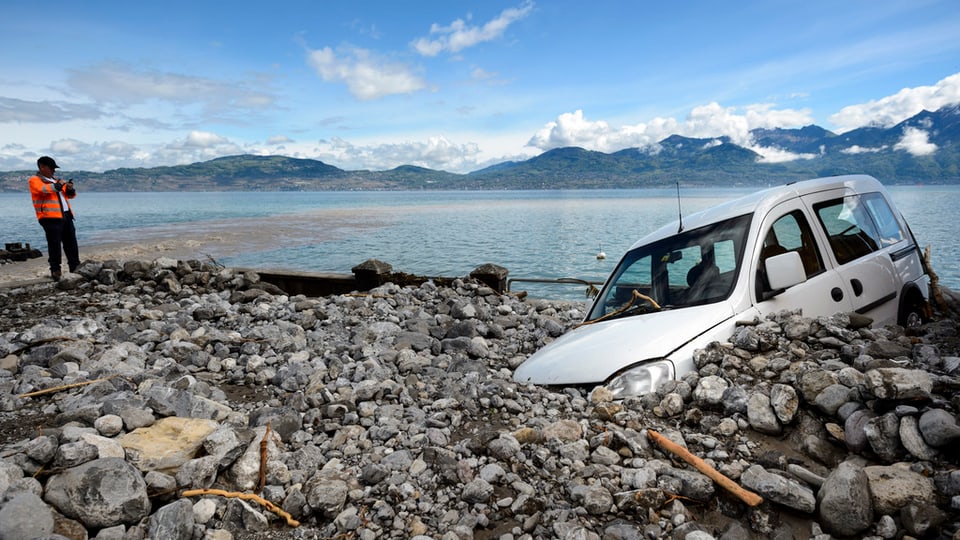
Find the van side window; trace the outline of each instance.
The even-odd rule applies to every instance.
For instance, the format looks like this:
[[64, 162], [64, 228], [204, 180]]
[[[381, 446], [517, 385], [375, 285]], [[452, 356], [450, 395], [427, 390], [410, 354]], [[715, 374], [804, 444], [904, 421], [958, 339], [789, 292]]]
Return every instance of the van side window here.
[[791, 251], [797, 252], [801, 258], [807, 279], [824, 271], [822, 259], [816, 245], [810, 225], [800, 210], [795, 210], [777, 219], [765, 235], [759, 259], [757, 282], [756, 287], [758, 291], [770, 291], [765, 273], [765, 262], [767, 258]]
[[879, 248], [880, 242], [880, 236], [873, 221], [861, 204], [859, 197], [849, 196], [842, 199], [826, 202], [815, 205], [814, 209], [827, 236], [831, 247], [840, 265], [867, 255]]
[[879, 233], [879, 240], [882, 247], [888, 246], [904, 240], [905, 236], [898, 221], [889, 205], [882, 195], [878, 193], [871, 193], [860, 196], [868, 212], [875, 222]]

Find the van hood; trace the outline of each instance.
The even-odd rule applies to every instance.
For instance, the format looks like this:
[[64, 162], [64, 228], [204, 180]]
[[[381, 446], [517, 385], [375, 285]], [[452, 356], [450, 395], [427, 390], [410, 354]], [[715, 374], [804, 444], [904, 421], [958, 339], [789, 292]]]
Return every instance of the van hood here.
[[551, 385], [601, 383], [620, 369], [644, 360], [663, 358], [699, 335], [733, 316], [733, 309], [727, 301], [708, 305], [662, 311], [585, 325], [575, 328], [534, 353], [515, 370], [514, 378], [515, 382]]

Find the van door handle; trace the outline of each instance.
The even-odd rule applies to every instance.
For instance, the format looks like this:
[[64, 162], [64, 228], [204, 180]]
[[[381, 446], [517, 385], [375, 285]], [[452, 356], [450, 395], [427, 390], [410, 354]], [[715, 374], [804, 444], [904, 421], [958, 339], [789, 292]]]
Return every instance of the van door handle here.
[[843, 299], [844, 295], [842, 289], [838, 287], [834, 287], [831, 291], [831, 297], [832, 297], [834, 301], [839, 302]]
[[863, 285], [859, 279], [852, 279], [850, 283], [855, 296], [859, 297], [863, 292]]

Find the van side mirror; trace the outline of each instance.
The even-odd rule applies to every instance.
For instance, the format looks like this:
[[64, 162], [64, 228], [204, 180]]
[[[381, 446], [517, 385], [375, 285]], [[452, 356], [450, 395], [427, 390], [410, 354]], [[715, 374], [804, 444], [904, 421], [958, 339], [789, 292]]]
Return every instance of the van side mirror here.
[[771, 289], [776, 290], [785, 289], [806, 281], [806, 274], [799, 253], [791, 251], [767, 258], [765, 262], [766, 275]]

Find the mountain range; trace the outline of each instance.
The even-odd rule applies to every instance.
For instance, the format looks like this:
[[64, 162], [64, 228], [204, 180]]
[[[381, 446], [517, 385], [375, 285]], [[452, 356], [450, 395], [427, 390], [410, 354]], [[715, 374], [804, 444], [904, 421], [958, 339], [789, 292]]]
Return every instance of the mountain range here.
[[[573, 189], [667, 187], [679, 182], [686, 186], [720, 187], [766, 185], [815, 177], [856, 173], [870, 174], [886, 184], [960, 184], [960, 105], [952, 105], [932, 112], [924, 111], [892, 127], [862, 127], [839, 135], [815, 125], [794, 129], [756, 129], [751, 131], [756, 147], [802, 156], [797, 159], [775, 162], [725, 137], [702, 139], [671, 135], [651, 148], [630, 148], [607, 154], [576, 147], [556, 148], [524, 161], [506, 161], [465, 175], [407, 165], [384, 171], [344, 170], [317, 160], [274, 156], [244, 155], [224, 157], [194, 164], [147, 168], [119, 168], [100, 173], [79, 171], [69, 174], [80, 189], [92, 191], [185, 191], [396, 190]], [[26, 180], [34, 171], [0, 172], [0, 192], [26, 192]]]

